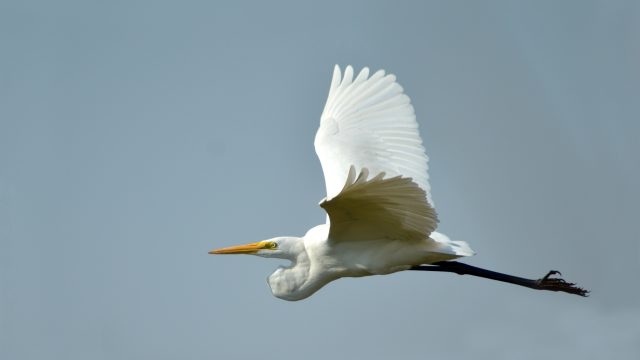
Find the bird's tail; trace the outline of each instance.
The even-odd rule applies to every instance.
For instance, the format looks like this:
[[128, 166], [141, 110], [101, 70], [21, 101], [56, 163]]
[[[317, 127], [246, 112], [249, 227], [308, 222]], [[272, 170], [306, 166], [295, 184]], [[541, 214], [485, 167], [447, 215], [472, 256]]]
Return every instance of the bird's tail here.
[[439, 245], [437, 251], [445, 254], [452, 255], [459, 257], [472, 256], [476, 254], [470, 247], [467, 242], [463, 241], [453, 241], [449, 239], [449, 237], [444, 234], [433, 231], [429, 237]]

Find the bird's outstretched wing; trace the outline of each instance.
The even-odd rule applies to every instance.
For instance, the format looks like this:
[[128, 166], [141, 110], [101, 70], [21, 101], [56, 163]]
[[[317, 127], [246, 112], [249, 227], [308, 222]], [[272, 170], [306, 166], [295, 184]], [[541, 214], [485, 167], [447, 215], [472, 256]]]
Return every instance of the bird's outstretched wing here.
[[415, 240], [426, 240], [437, 225], [437, 216], [433, 208], [427, 203], [425, 191], [410, 179], [399, 176], [386, 178], [384, 173], [380, 173], [374, 177], [369, 179], [368, 169], [363, 168], [357, 176], [355, 168], [351, 166], [342, 191], [336, 196], [321, 202], [320, 206], [326, 210], [330, 219], [330, 231], [329, 238], [335, 240], [347, 239], [350, 241], [380, 239]]
[[328, 213], [331, 226], [329, 236], [352, 239], [365, 238], [426, 239], [436, 226], [437, 218], [430, 199], [427, 169], [427, 159], [419, 133], [414, 111], [408, 96], [404, 94], [394, 75], [387, 75], [381, 70], [369, 77], [369, 71], [366, 67], [354, 78], [353, 68], [348, 65], [343, 78], [340, 68], [336, 65], [327, 101], [315, 140], [315, 146], [325, 177], [327, 196], [321, 205]]
[[373, 176], [383, 172], [389, 177], [401, 176], [412, 179], [425, 193], [427, 201], [432, 205], [427, 170], [427, 158], [420, 137], [414, 111], [409, 99], [392, 74], [386, 75], [382, 69], [369, 77], [369, 69], [365, 68], [354, 78], [353, 68], [348, 66], [343, 77], [340, 69], [336, 64], [327, 101], [315, 139], [315, 147], [323, 169], [328, 198], [334, 197], [342, 190], [351, 166], [359, 170], [366, 167]]

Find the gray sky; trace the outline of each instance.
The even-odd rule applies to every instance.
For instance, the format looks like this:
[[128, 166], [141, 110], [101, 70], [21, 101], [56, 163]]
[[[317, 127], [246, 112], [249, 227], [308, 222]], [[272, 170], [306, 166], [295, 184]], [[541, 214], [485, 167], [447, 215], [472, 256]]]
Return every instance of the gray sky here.
[[[636, 1], [434, 2], [417, 5], [407, 2], [240, 3], [131, 1], [1, 1], [0, 10], [0, 359], [184, 359], [289, 358], [444, 359], [638, 359], [640, 354], [640, 235], [637, 229], [640, 174], [640, 7]], [[431, 183], [443, 233], [468, 241], [478, 254], [467, 263], [536, 278], [552, 268], [593, 291], [591, 298], [540, 292], [481, 279], [442, 274], [404, 272], [388, 276], [338, 280], [303, 302], [289, 303], [272, 297], [265, 280], [279, 261], [249, 257], [214, 257], [206, 254], [212, 248], [285, 235], [301, 235], [325, 219], [317, 203], [325, 194], [321, 170], [312, 143], [335, 64], [383, 68], [396, 74], [414, 104], [430, 161]]]

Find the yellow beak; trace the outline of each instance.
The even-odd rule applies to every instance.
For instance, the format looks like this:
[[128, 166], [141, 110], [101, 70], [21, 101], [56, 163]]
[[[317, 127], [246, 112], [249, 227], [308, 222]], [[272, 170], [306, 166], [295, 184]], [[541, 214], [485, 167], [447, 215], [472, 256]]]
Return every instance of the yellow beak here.
[[260, 242], [252, 243], [244, 245], [233, 246], [209, 251], [209, 254], [253, 254], [262, 249], [265, 249], [269, 242], [262, 241]]

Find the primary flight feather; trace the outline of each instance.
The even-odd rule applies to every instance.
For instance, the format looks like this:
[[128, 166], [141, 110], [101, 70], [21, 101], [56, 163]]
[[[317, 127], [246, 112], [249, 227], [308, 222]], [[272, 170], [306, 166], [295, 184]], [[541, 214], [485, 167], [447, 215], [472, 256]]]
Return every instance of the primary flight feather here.
[[279, 237], [255, 243], [212, 250], [212, 254], [247, 254], [291, 260], [290, 266], [278, 268], [267, 280], [274, 295], [285, 300], [301, 300], [311, 295], [329, 282], [338, 278], [386, 274], [403, 270], [447, 271], [484, 277], [539, 289], [570, 292], [585, 295], [585, 291], [559, 279], [550, 277], [555, 271], [538, 280], [523, 279], [469, 266], [450, 260], [475, 254], [465, 241], [452, 241], [445, 235], [435, 231], [438, 220], [431, 197], [427, 171], [428, 160], [420, 137], [413, 107], [393, 75], [380, 70], [369, 76], [369, 69], [365, 67], [354, 79], [353, 67], [347, 66], [343, 75], [340, 68], [336, 65], [314, 144], [323, 169], [327, 195], [319, 204], [328, 213], [326, 223], [312, 228], [302, 237]]

